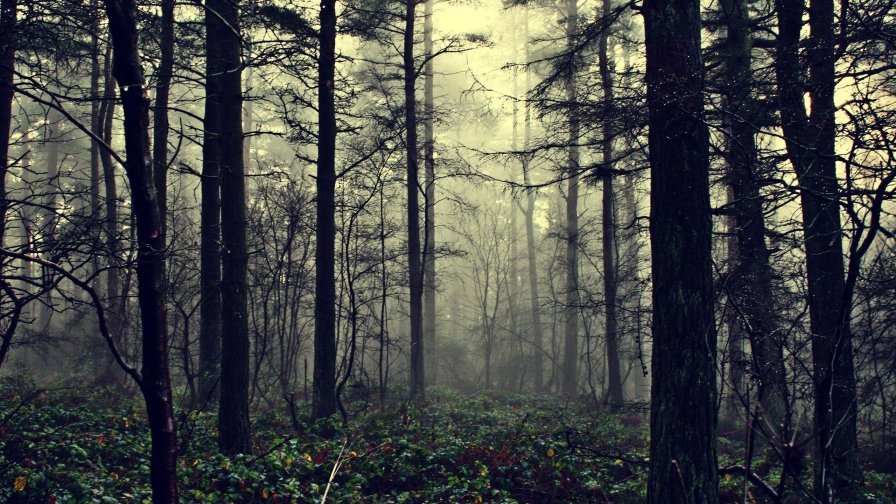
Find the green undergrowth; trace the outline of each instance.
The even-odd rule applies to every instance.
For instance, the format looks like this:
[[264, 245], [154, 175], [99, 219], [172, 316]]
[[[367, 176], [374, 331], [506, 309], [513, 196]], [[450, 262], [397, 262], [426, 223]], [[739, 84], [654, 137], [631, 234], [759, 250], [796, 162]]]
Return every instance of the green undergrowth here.
[[[328, 502], [367, 503], [437, 502], [464, 503], [495, 502], [642, 502], [645, 496], [647, 427], [644, 409], [588, 410], [555, 399], [525, 395], [491, 395], [461, 396], [440, 388], [430, 390], [426, 408], [415, 408], [403, 403], [357, 415], [344, 427], [339, 420], [309, 425], [294, 423], [287, 413], [270, 408], [258, 408], [252, 420], [255, 437], [253, 454], [228, 457], [216, 452], [215, 414], [179, 411], [181, 446], [179, 477], [182, 502], [232, 503], [293, 503], [320, 502], [326, 492]], [[80, 503], [149, 502], [149, 442], [146, 421], [139, 401], [120, 399], [121, 393], [88, 391], [74, 386], [42, 391], [20, 379], [0, 381], [0, 503]], [[722, 491], [743, 485], [739, 477], [722, 479]], [[879, 481], [882, 489], [894, 481], [884, 477]]]

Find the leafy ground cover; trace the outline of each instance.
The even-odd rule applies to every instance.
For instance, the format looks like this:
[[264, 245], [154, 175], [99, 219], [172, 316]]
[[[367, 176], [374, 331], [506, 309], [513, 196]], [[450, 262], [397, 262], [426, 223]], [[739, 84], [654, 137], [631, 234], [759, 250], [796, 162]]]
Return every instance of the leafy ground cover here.
[[[283, 412], [259, 411], [252, 421], [256, 434], [254, 454], [227, 458], [215, 450], [215, 415], [182, 411], [180, 485], [183, 502], [236, 503], [290, 503], [321, 502], [326, 493], [327, 502], [467, 502], [642, 502], [645, 494], [647, 427], [644, 411], [581, 411], [555, 399], [530, 396], [479, 395], [466, 398], [437, 388], [425, 410], [399, 404], [387, 411], [360, 414], [345, 427], [340, 424], [298, 426]], [[140, 404], [112, 394], [68, 388], [44, 391], [19, 379], [0, 382], [0, 503], [79, 503], [148, 502], [148, 435]], [[890, 502], [894, 478], [872, 473], [868, 502]], [[724, 476], [721, 493], [733, 502], [744, 482], [738, 477]]]

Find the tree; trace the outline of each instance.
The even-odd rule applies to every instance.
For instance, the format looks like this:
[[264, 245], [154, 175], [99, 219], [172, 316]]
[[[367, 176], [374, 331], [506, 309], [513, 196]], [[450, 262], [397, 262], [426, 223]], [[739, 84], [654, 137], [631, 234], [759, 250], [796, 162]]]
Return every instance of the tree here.
[[163, 241], [166, 235], [168, 214], [167, 193], [168, 149], [169, 120], [168, 115], [168, 109], [171, 83], [173, 74], [174, 58], [174, 18], [175, 0], [161, 0], [161, 9], [160, 59], [157, 78], [156, 93], [156, 98], [153, 110], [153, 140], [154, 182], [158, 192], [158, 200], [163, 219]]
[[416, 98], [415, 88], [417, 73], [414, 56], [415, 14], [417, 0], [405, 0], [406, 5], [403, 44], [403, 66], [406, 142], [407, 186], [408, 252], [409, 289], [410, 293], [410, 395], [413, 400], [425, 401], [424, 344], [422, 333], [422, 300], [423, 282], [420, 235], [419, 200], [419, 165], [418, 154]]
[[580, 305], [578, 270], [578, 260], [579, 219], [578, 210], [579, 188], [579, 159], [580, 125], [577, 105], [576, 70], [575, 38], [578, 28], [578, 12], [576, 0], [566, 0], [567, 9], [565, 26], [568, 55], [570, 61], [566, 77], [566, 98], [568, 105], [568, 144], [567, 148], [568, 162], [566, 169], [567, 185], [566, 204], [566, 304], [564, 316], [565, 324], [562, 387], [562, 395], [571, 396], [578, 394], [578, 368], [579, 364], [578, 347], [578, 324]]
[[[533, 350], [532, 363], [532, 387], [534, 391], [541, 392], [544, 386], [543, 367], [543, 327], [541, 321], [541, 308], [539, 296], [539, 288], [537, 255], [534, 219], [535, 207], [535, 193], [531, 189], [526, 192], [526, 205], [524, 212], [527, 246], [527, 258], [530, 294], [530, 310], [532, 330], [532, 346]], [[531, 89], [531, 79], [529, 37], [529, 7], [526, 3], [524, 10], [525, 61], [526, 65], [525, 76], [525, 90], [527, 94]], [[531, 105], [526, 99], [524, 115], [524, 134], [523, 145], [525, 150], [530, 149], [531, 137]], [[531, 186], [530, 166], [531, 156], [527, 154], [522, 157], [523, 184], [527, 187]]]
[[423, 340], [425, 344], [425, 368], [427, 372], [426, 381], [427, 385], [435, 385], [437, 377], [436, 332], [436, 278], [435, 255], [435, 168], [434, 143], [433, 51], [433, 23], [432, 18], [433, 0], [424, 0], [424, 110], [424, 139], [423, 146], [424, 152], [425, 225], [423, 258], [424, 280], [423, 295], [424, 331]]
[[206, 36], [204, 124], [202, 150], [200, 254], [200, 314], [201, 320], [199, 340], [199, 395], [201, 401], [216, 403], [219, 392], [221, 333], [221, 295], [220, 291], [221, 273], [220, 238], [220, 169], [219, 90], [218, 77], [222, 71], [220, 64], [220, 46], [215, 38], [216, 13], [210, 8], [205, 8], [206, 33], [213, 36]]
[[[862, 484], [862, 472], [859, 464], [856, 419], [856, 387], [852, 337], [849, 324], [851, 305], [846, 289], [835, 151], [836, 135], [834, 92], [837, 45], [834, 34], [834, 0], [813, 0], [809, 7], [810, 45], [807, 55], [809, 73], [807, 82], [803, 77], [799, 50], [805, 5], [801, 0], [791, 1], [777, 0], [778, 32], [775, 67], [783, 133], [788, 157], [797, 175], [802, 212], [811, 339], [814, 389], [815, 457], [815, 495], [823, 503], [855, 498]], [[804, 97], [806, 83], [811, 97], [811, 110], [807, 112]]]
[[[17, 0], [1, 0], [0, 5], [0, 248], [4, 247], [4, 239], [6, 234], [8, 209], [7, 188], [7, 175], [9, 171], [9, 146], [13, 99], [13, 81], [15, 60], [17, 27]], [[12, 342], [19, 316], [19, 303], [15, 302], [15, 312], [0, 342], [0, 367], [3, 364]], [[3, 282], [0, 286], [6, 295], [10, 297], [15, 301], [15, 295], [7, 283]]]
[[335, 109], [335, 47], [337, 31], [335, 5], [335, 0], [321, 1], [318, 82], [318, 151], [316, 239], [315, 266], [315, 323], [313, 413], [316, 418], [328, 417], [337, 411], [336, 382], [336, 309], [335, 254], [336, 227], [335, 220], [335, 186], [336, 180], [335, 165], [337, 128]]
[[[605, 334], [607, 349], [607, 362], [608, 380], [607, 399], [611, 404], [620, 405], [624, 401], [619, 347], [619, 335], [617, 329], [617, 305], [619, 261], [617, 257], [616, 230], [616, 215], [615, 196], [613, 183], [614, 129], [613, 120], [609, 117], [603, 123], [601, 145], [603, 166], [602, 223], [602, 233], [605, 321]], [[613, 82], [610, 68], [612, 63], [609, 54], [609, 26], [605, 26], [601, 33], [599, 41], [599, 69], [604, 103], [608, 109], [613, 106]], [[602, 14], [605, 21], [610, 18], [612, 7], [612, 0], [602, 0]]]
[[150, 461], [150, 476], [154, 503], [176, 504], [178, 500], [176, 464], [177, 454], [176, 420], [173, 413], [171, 386], [167, 356], [166, 311], [163, 286], [165, 267], [162, 238], [162, 219], [153, 180], [153, 168], [149, 145], [149, 100], [140, 62], [136, 19], [137, 7], [134, 0], [105, 0], [113, 51], [113, 75], [119, 83], [124, 120], [126, 156], [125, 170], [131, 187], [132, 211], [136, 222], [138, 254], [137, 259], [138, 299], [141, 315], [142, 349], [143, 362], [139, 384], [145, 401], [151, 434], [152, 450]]
[[714, 322], [711, 256], [711, 224], [708, 182], [708, 131], [703, 119], [700, 3], [694, 0], [648, 1], [644, 3], [647, 97], [649, 120], [649, 156], [651, 171], [651, 211], [650, 220], [653, 292], [653, 334], [650, 455], [651, 465], [648, 480], [648, 503], [685, 502], [716, 503], [718, 499], [716, 440], [716, 339]]
[[[99, 148], [99, 158], [102, 165], [105, 201], [105, 241], [109, 251], [106, 291], [108, 301], [109, 323], [113, 335], [121, 332], [124, 325], [124, 309], [127, 299], [123, 294], [122, 283], [117, 257], [121, 249], [119, 234], [120, 227], [119, 222], [118, 191], [114, 160], [109, 149]], [[114, 124], [115, 96], [115, 80], [112, 75], [112, 48], [108, 45], [105, 52], [102, 72], [104, 81], [96, 134], [108, 146], [111, 142]]]
[[13, 82], [17, 37], [17, 0], [1, 0], [0, 5], [0, 247], [2, 247], [6, 229], [6, 219], [8, 203], [6, 185], [6, 179], [9, 168], [9, 146], [13, 99]]
[[209, 0], [205, 7], [211, 14], [207, 20], [209, 44], [214, 44], [219, 48], [213, 54], [220, 59], [215, 67], [218, 73], [214, 77], [217, 96], [217, 123], [221, 210], [221, 352], [220, 393], [218, 419], [220, 433], [218, 446], [227, 454], [251, 452], [251, 437], [249, 421], [249, 346], [247, 300], [247, 278], [248, 256], [246, 236], [246, 193], [243, 160], [241, 46], [238, 13], [238, 2], [223, 0]]
[[[752, 93], [752, 38], [748, 6], [741, 0], [726, 0], [720, 3], [727, 31], [723, 46], [724, 74], [719, 77], [722, 82], [725, 105], [725, 122], [727, 137], [726, 160], [728, 164], [728, 182], [732, 199], [730, 203], [733, 223], [732, 260], [730, 277], [726, 286], [733, 306], [729, 345], [738, 346], [739, 334], [745, 334], [750, 342], [759, 385], [759, 401], [762, 407], [764, 419], [776, 433], [784, 420], [786, 390], [783, 346], [775, 318], [772, 288], [772, 271], [769, 259], [770, 255], [766, 242], [766, 228], [762, 197], [760, 191], [761, 177], [756, 151], [756, 127], [758, 112]], [[733, 370], [744, 368], [736, 359], [731, 364]]]

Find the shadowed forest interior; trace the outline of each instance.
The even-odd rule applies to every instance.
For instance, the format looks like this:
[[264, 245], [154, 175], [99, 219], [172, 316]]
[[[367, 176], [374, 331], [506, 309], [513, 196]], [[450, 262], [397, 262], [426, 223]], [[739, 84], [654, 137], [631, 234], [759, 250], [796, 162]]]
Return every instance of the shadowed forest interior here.
[[202, 502], [214, 503], [407, 502], [889, 503], [896, 499], [896, 149], [896, 5], [885, 0], [0, 0], [0, 501], [13, 503]]

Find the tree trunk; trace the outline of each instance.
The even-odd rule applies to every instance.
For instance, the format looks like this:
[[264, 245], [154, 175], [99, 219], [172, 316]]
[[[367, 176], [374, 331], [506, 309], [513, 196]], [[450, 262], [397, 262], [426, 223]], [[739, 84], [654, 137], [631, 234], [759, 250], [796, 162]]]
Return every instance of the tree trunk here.
[[[95, 17], [92, 25], [94, 32], [91, 36], [91, 53], [90, 97], [91, 101], [90, 118], [90, 130], [98, 139], [103, 139], [104, 114], [106, 109], [103, 104], [105, 97], [101, 96], [101, 78], [110, 78], [103, 74], [100, 59], [100, 17]], [[103, 240], [103, 211], [101, 199], [101, 173], [100, 146], [98, 142], [90, 141], [90, 212], [91, 220], [90, 239], [95, 247], [101, 247]], [[97, 382], [108, 382], [111, 377], [110, 371], [117, 365], [105, 352], [91, 352], [90, 356]], [[90, 286], [101, 296], [104, 289], [99, 275], [101, 254], [93, 254], [91, 261], [90, 275], [93, 279]], [[98, 333], [88, 345], [106, 345]], [[93, 6], [98, 7], [100, 2], [94, 1]], [[118, 328], [112, 329], [116, 335]]]
[[176, 466], [177, 450], [176, 422], [173, 413], [171, 388], [167, 357], [166, 324], [166, 310], [163, 289], [165, 266], [161, 240], [161, 219], [153, 181], [153, 169], [149, 145], [149, 102], [139, 59], [136, 19], [137, 9], [134, 0], [106, 0], [105, 4], [108, 17], [114, 54], [113, 73], [120, 85], [125, 121], [126, 171], [131, 186], [132, 210], [136, 221], [138, 254], [137, 259], [138, 299], [141, 315], [142, 345], [142, 378], [141, 387], [146, 405], [151, 434], [150, 478], [154, 503], [178, 503]]
[[153, 110], [153, 141], [154, 181], [158, 194], [159, 209], [162, 215], [162, 243], [166, 243], [167, 217], [168, 213], [167, 198], [168, 142], [169, 127], [168, 108], [174, 61], [174, 16], [175, 0], [161, 0], [161, 11], [160, 60], [156, 85], [156, 98]]
[[[533, 349], [532, 366], [533, 377], [532, 384], [534, 392], [540, 392], [544, 390], [543, 347], [543, 327], [541, 321], [541, 308], [539, 296], [539, 284], [537, 266], [537, 251], [535, 243], [534, 213], [535, 207], [535, 193], [530, 189], [527, 194], [525, 221], [527, 240], [527, 251], [532, 331], [532, 345]], [[530, 61], [529, 38], [529, 8], [526, 4], [524, 13], [525, 55], [526, 64], [525, 89], [526, 94], [531, 90], [531, 71], [528, 65]], [[531, 141], [531, 108], [527, 97], [525, 104], [524, 121], [524, 149], [529, 149]], [[527, 153], [523, 159], [523, 171], [524, 183], [527, 187], [531, 185], [530, 168], [530, 157]]]
[[[13, 89], [17, 28], [17, 0], [0, 0], [0, 248], [4, 247], [4, 239], [6, 235], [8, 206], [6, 177], [10, 167], [9, 162], [9, 146], [12, 112]], [[6, 282], [2, 282], [4, 293], [12, 298], [16, 306], [10, 317], [10, 321], [0, 344], [0, 366], [2, 366], [10, 348], [15, 331], [21, 312], [21, 308], [16, 301], [14, 292]]]
[[[622, 316], [618, 318], [622, 326], [621, 333], [632, 335], [629, 364], [633, 369], [631, 383], [632, 400], [639, 401], [648, 395], [646, 376], [648, 371], [643, 351], [642, 320], [642, 290], [640, 276], [641, 246], [639, 234], [638, 209], [638, 199], [635, 194], [636, 178], [634, 173], [629, 172], [623, 178], [621, 192], [623, 205], [617, 205], [617, 225], [621, 217], [622, 225], [617, 227], [617, 237], [619, 245], [617, 260], [620, 264], [617, 282], [621, 300], [619, 304], [623, 307]], [[624, 43], [621, 47], [621, 57], [625, 71], [620, 77], [622, 89], [630, 89], [633, 79], [630, 73], [630, 52]]]
[[845, 287], [835, 148], [835, 74], [834, 5], [832, 0], [813, 0], [809, 9], [810, 36], [809, 65], [809, 87], [812, 107], [808, 117], [805, 107], [799, 48], [804, 6], [802, 2], [777, 0], [778, 38], [776, 69], [783, 130], [788, 155], [798, 178], [803, 216], [815, 398], [815, 495], [821, 502], [848, 501], [856, 497], [862, 485], [862, 472], [858, 460], [856, 416], [856, 383], [849, 318], [851, 312]]
[[[568, 184], [566, 199], [566, 304], [564, 316], [565, 324], [563, 367], [562, 394], [567, 397], [576, 395], [578, 391], [578, 323], [580, 304], [578, 286], [578, 229], [579, 151], [578, 145], [580, 133], [580, 127], [577, 106], [576, 73], [577, 69], [573, 59], [568, 70], [567, 82], [568, 122], [569, 131], [568, 162], [567, 170]], [[577, 32], [578, 19], [577, 0], [567, 0], [566, 36], [568, 49], [572, 50], [574, 46], [574, 38]]]
[[653, 337], [650, 457], [651, 463], [648, 481], [648, 503], [672, 503], [685, 502], [711, 504], [718, 502], [718, 483], [716, 445], [716, 338], [714, 325], [711, 256], [711, 215], [708, 184], [708, 131], [703, 118], [703, 66], [701, 57], [700, 6], [697, 0], [647, 0], [644, 4], [647, 66], [646, 70], [651, 176], [651, 238], [653, 294]]
[[6, 229], [6, 219], [8, 208], [6, 177], [9, 170], [9, 144], [12, 113], [13, 89], [15, 54], [17, 43], [17, 0], [0, 0], [0, 247], [2, 247]]
[[[117, 182], [114, 164], [111, 153], [104, 149], [99, 149], [99, 157], [102, 166], [105, 200], [105, 237], [110, 255], [108, 262], [106, 291], [109, 307], [108, 325], [112, 334], [117, 334], [122, 337], [124, 315], [121, 311], [123, 296], [121, 289], [122, 282], [117, 258], [120, 250]], [[102, 73], [104, 81], [99, 114], [99, 135], [107, 145], [111, 145], [114, 122], [115, 98], [115, 81], [111, 71], [112, 49], [110, 45], [106, 47]]]
[[318, 92], [318, 111], [319, 115], [317, 193], [316, 266], [314, 380], [313, 385], [313, 413], [316, 418], [327, 417], [337, 412], [336, 383], [336, 310], [335, 247], [336, 230], [335, 217], [335, 161], [337, 129], [335, 111], [335, 46], [337, 33], [335, 0], [324, 0], [321, 4], [320, 19], [321, 29]]
[[221, 210], [221, 329], [221, 362], [218, 424], [220, 433], [218, 443], [221, 450], [229, 454], [251, 452], [251, 435], [249, 421], [249, 345], [247, 303], [247, 279], [248, 257], [246, 231], [246, 193], [243, 160], [241, 50], [238, 13], [238, 2], [227, 0], [208, 0], [205, 8], [213, 14], [207, 20], [207, 43], [219, 46], [215, 56], [220, 58], [217, 68], [220, 73], [215, 76], [217, 96], [218, 143]]
[[221, 274], [220, 213], [221, 209], [220, 182], [220, 150], [219, 103], [220, 99], [219, 78], [222, 71], [220, 64], [220, 47], [213, 37], [214, 32], [215, 14], [206, 8], [205, 15], [206, 30], [209, 35], [206, 39], [206, 89], [202, 154], [203, 158], [201, 185], [200, 290], [199, 379], [199, 396], [202, 404], [216, 404], [220, 391], [219, 383], [220, 372], [222, 316], [221, 297]]
[[[251, 164], [251, 150], [252, 138], [251, 134], [253, 130], [253, 103], [250, 99], [243, 103], [243, 124], [242, 129], [244, 136], [242, 149], [243, 155], [243, 165], [244, 169], [247, 174], [251, 172], [250, 168]], [[252, 88], [252, 75], [250, 70], [246, 77], [245, 89], [249, 92]], [[247, 203], [248, 206], [248, 198]]]
[[407, 178], [408, 256], [409, 285], [410, 297], [410, 395], [412, 400], [425, 401], [425, 391], [423, 349], [424, 344], [421, 333], [421, 297], [423, 289], [423, 280], [421, 260], [420, 225], [418, 197], [419, 193], [416, 98], [415, 91], [416, 71], [414, 57], [414, 33], [416, 0], [405, 0], [406, 4], [403, 55], [405, 110]]
[[[102, 139], [102, 132], [100, 110], [100, 82], [101, 78], [99, 28], [99, 17], [93, 26], [96, 31], [91, 37], [91, 56], [90, 93], [91, 105], [90, 112], [90, 132]], [[90, 214], [92, 219], [90, 238], [94, 244], [99, 245], [101, 238], [101, 220], [100, 181], [101, 177], [100, 172], [99, 145], [95, 141], [91, 141], [90, 146]], [[102, 292], [98, 274], [100, 267], [98, 254], [94, 254], [91, 260], [91, 275], [94, 279], [91, 285], [98, 293]]]
[[426, 381], [427, 385], [435, 385], [437, 380], [436, 353], [436, 283], [435, 252], [435, 219], [434, 215], [435, 201], [434, 121], [433, 71], [432, 50], [432, 22], [433, 0], [426, 0], [424, 6], [424, 56], [426, 60], [424, 72], [424, 146], [425, 184], [425, 235], [423, 256], [424, 278], [423, 302], [425, 355], [424, 362], [427, 372]]
[[751, 94], [752, 84], [752, 44], [747, 7], [742, 0], [723, 0], [721, 4], [727, 25], [727, 37], [725, 51], [726, 105], [730, 114], [728, 147], [729, 183], [731, 188], [734, 231], [736, 239], [735, 254], [730, 285], [740, 328], [732, 328], [734, 334], [748, 327], [746, 334], [750, 341], [759, 384], [759, 398], [765, 421], [775, 429], [779, 429], [784, 419], [786, 389], [783, 350], [783, 342], [779, 340], [771, 283], [772, 273], [765, 238], [766, 230], [760, 191], [761, 177], [756, 162], [755, 121], [755, 104]]
[[[723, 405], [724, 411], [729, 418], [736, 419], [745, 413], [751, 414], [750, 403], [744, 403], [745, 398], [749, 402], [749, 390], [746, 383], [748, 368], [748, 362], [744, 350], [745, 326], [740, 315], [740, 300], [734, 297], [740, 293], [736, 290], [740, 287], [729, 282], [726, 288], [729, 292], [729, 305], [726, 311], [728, 332], [727, 345], [728, 387], [730, 391], [729, 400]], [[729, 279], [733, 280], [740, 262], [740, 253], [737, 237], [737, 220], [733, 215], [726, 219], [728, 236], [726, 240]], [[735, 200], [734, 192], [730, 184], [727, 191], [728, 205], [735, 205]]]
[[[611, 122], [613, 117], [609, 117], [605, 120], [602, 130], [603, 184], [602, 205], [602, 237], [605, 308], [605, 329], [606, 335], [608, 380], [607, 399], [610, 404], [621, 405], [624, 400], [620, 357], [619, 352], [619, 336], [617, 330], [617, 312], [618, 276], [619, 262], [617, 258], [615, 195], [613, 185], [613, 143], [615, 134]], [[605, 28], [600, 37], [599, 44], [599, 64], [604, 104], [609, 109], [613, 103], [613, 88], [608, 47], [609, 37], [609, 29]], [[603, 18], [608, 20], [611, 14], [612, 0], [603, 0], [602, 9]]]

